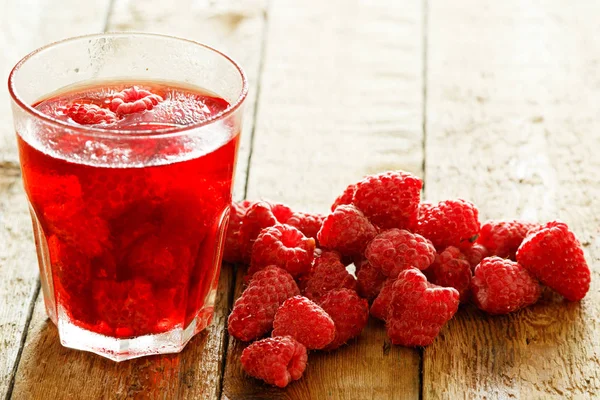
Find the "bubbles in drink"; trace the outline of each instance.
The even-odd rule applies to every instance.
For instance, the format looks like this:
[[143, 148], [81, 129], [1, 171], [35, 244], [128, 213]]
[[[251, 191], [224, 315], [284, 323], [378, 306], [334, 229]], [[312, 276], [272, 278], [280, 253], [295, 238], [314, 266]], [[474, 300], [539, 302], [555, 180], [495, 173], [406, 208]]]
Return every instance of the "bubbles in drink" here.
[[[57, 158], [89, 165], [107, 167], [141, 167], [151, 165], [160, 165], [192, 159], [214, 151], [231, 139], [231, 122], [224, 118], [202, 127], [197, 127], [193, 133], [187, 131], [183, 134], [171, 133], [172, 138], [168, 141], [152, 138], [168, 129], [197, 125], [224, 112], [230, 106], [227, 101], [213, 94], [195, 89], [166, 84], [150, 83], [122, 84], [113, 83], [80, 88], [53, 96], [36, 104], [36, 109], [50, 117], [74, 126], [72, 133], [63, 126], [47, 126], [41, 131], [34, 126], [17, 127], [20, 134], [30, 145]], [[115, 146], [114, 134], [123, 135], [124, 141]], [[144, 140], [134, 140], [131, 136], [145, 135]], [[93, 128], [86, 133], [76, 128]]]

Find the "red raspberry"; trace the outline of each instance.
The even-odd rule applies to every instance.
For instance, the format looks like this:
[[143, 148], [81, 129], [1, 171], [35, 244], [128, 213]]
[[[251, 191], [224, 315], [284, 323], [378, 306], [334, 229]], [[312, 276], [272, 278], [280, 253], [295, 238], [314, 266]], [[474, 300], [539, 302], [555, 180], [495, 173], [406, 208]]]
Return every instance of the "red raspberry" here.
[[451, 246], [436, 256], [435, 260], [431, 266], [425, 272], [426, 277], [430, 282], [439, 286], [455, 288], [459, 293], [461, 302], [467, 302], [470, 294], [469, 291], [472, 275], [471, 266], [465, 257], [458, 248]]
[[468, 247], [475, 239], [479, 231], [478, 210], [472, 203], [459, 199], [457, 200], [448, 200], [442, 201], [430, 208], [426, 209], [420, 214], [417, 227], [416, 232], [429, 239], [438, 250], [442, 250], [449, 246], [453, 246], [461, 248]]
[[541, 293], [540, 284], [520, 265], [513, 261], [493, 256], [484, 259], [475, 269], [475, 274], [471, 283], [474, 301], [478, 308], [492, 314], [505, 314], [516, 311], [537, 302]]
[[300, 379], [306, 367], [307, 361], [307, 350], [303, 345], [292, 338], [287, 336], [266, 338], [253, 343], [244, 349], [241, 356], [241, 363], [244, 370], [249, 375], [255, 378], [260, 379], [269, 384], [277, 386], [282, 388], [287, 386], [291, 381]]
[[423, 273], [413, 268], [402, 272], [392, 286], [392, 298], [386, 323], [388, 335], [393, 343], [404, 346], [426, 346], [432, 343], [445, 323], [451, 319], [458, 310], [459, 302], [459, 293], [453, 288], [444, 288], [428, 283]]
[[409, 268], [414, 267], [422, 270], [428, 268], [434, 260], [436, 252], [431, 242], [418, 234], [414, 234], [406, 230], [396, 229], [390, 229], [379, 234], [369, 243], [364, 254], [370, 263], [381, 270], [383, 274], [389, 277], [395, 277], [402, 271]]
[[243, 261], [240, 243], [240, 228], [243, 217], [247, 210], [253, 203], [247, 200], [240, 202], [232, 202], [230, 212], [229, 223], [224, 246], [223, 260], [230, 263], [239, 263]]
[[240, 245], [244, 261], [249, 262], [252, 248], [254, 242], [260, 233], [264, 228], [272, 226], [278, 223], [285, 223], [292, 214], [291, 209], [281, 204], [272, 204], [266, 201], [258, 201], [248, 208], [241, 222], [239, 233]]
[[291, 336], [299, 342], [303, 344], [307, 349], [322, 349], [334, 340], [336, 328], [334, 322], [328, 314], [319, 306], [305, 297], [301, 296], [295, 296], [285, 301], [277, 312], [274, 319], [272, 336]]
[[161, 96], [154, 94], [147, 90], [140, 89], [136, 86], [133, 86], [115, 94], [112, 99], [110, 105], [110, 110], [120, 115], [137, 113], [143, 111], [150, 110], [164, 99]]
[[391, 302], [392, 294], [392, 286], [396, 279], [388, 279], [384, 284], [381, 289], [378, 295], [373, 302], [371, 306], [370, 311], [371, 315], [381, 320], [386, 321], [389, 310], [389, 306]]
[[377, 297], [381, 289], [387, 278], [381, 271], [380, 269], [372, 265], [369, 261], [366, 260], [358, 264], [356, 273], [357, 281], [357, 291], [361, 297], [371, 300]]
[[271, 227], [264, 228], [259, 235], [253, 245], [251, 260], [251, 271], [255, 272], [269, 265], [275, 265], [286, 270], [294, 277], [298, 277], [309, 272], [314, 258], [315, 243], [314, 239], [305, 237], [298, 229], [286, 224], [278, 224]]
[[300, 230], [305, 236], [310, 238], [317, 239], [317, 234], [321, 227], [325, 218], [326, 217], [320, 214], [315, 214], [299, 212], [295, 212], [286, 222], [287, 224], [292, 226]]
[[494, 255], [503, 258], [508, 258], [515, 260], [517, 250], [529, 231], [534, 228], [539, 227], [538, 224], [514, 220], [506, 221], [488, 221], [481, 226], [477, 242], [487, 248], [490, 255]]
[[271, 330], [276, 312], [282, 303], [289, 298], [300, 294], [298, 287], [290, 274], [283, 269], [273, 266], [269, 266], [258, 272], [253, 276], [248, 286], [236, 301], [228, 320], [228, 330], [231, 335], [242, 341], [250, 341], [262, 336]]
[[320, 245], [326, 248], [340, 252], [342, 255], [351, 256], [361, 254], [367, 244], [377, 233], [377, 229], [364, 215], [361, 211], [352, 205], [340, 205], [330, 214], [325, 219], [321, 229], [317, 234]]
[[472, 246], [464, 248], [461, 251], [470, 265], [472, 270], [485, 258], [489, 256], [489, 252], [487, 248], [478, 243], [473, 243]]
[[581, 300], [589, 290], [590, 282], [590, 271], [585, 259], [583, 251], [579, 242], [575, 236], [569, 229], [567, 225], [561, 222], [554, 221], [546, 224], [537, 229], [530, 232], [517, 251], [517, 261], [535, 277], [570, 301]]
[[124, 258], [124, 264], [134, 277], [143, 277], [157, 285], [163, 284], [170, 285], [187, 285], [189, 274], [192, 267], [195, 262], [195, 253], [193, 256], [189, 244], [178, 240], [169, 240], [166, 235], [159, 235], [155, 234], [148, 234], [135, 241], [130, 247], [127, 254]]
[[112, 111], [104, 109], [94, 104], [84, 103], [86, 104], [71, 104], [66, 110], [65, 114], [76, 123], [82, 125], [109, 124], [115, 123], [118, 119], [116, 115]]
[[343, 205], [352, 204], [353, 197], [356, 189], [356, 184], [350, 184], [344, 191], [340, 196], [338, 196], [331, 207], [331, 211], [333, 212], [339, 205]]
[[304, 287], [303, 294], [310, 299], [317, 301], [329, 291], [340, 288], [348, 288], [354, 290], [356, 287], [356, 280], [346, 269], [340, 258], [339, 253], [327, 251], [322, 253], [320, 257], [315, 259], [312, 270], [304, 282]]
[[347, 289], [339, 289], [328, 292], [320, 303], [321, 306], [334, 321], [336, 330], [335, 339], [323, 349], [328, 350], [332, 350], [336, 349], [351, 339], [359, 335], [367, 324], [369, 315], [369, 308], [367, 300], [360, 298], [354, 291]]
[[417, 210], [411, 217], [409, 226], [408, 230], [412, 231], [410, 232], [415, 232], [417, 228], [419, 219], [421, 215], [423, 215], [427, 210], [431, 209], [434, 205], [432, 202], [426, 201], [422, 201], [419, 205], [419, 206]]
[[137, 336], [154, 332], [157, 324], [161, 318], [161, 307], [157, 307], [152, 288], [152, 284], [141, 278], [131, 280], [119, 281], [94, 279], [92, 290], [93, 300], [98, 317], [113, 330], [112, 334], [121, 338]]
[[357, 184], [353, 199], [353, 204], [362, 211], [374, 224], [383, 229], [408, 227], [411, 217], [417, 210], [419, 204], [422, 181], [418, 178], [409, 173], [401, 171], [391, 171], [368, 176]]

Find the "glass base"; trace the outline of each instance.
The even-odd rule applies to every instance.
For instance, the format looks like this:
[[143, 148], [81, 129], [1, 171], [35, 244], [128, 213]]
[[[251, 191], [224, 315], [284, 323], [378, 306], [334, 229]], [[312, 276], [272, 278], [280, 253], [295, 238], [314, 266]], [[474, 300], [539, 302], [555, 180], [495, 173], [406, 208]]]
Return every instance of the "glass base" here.
[[118, 362], [150, 355], [174, 353], [180, 352], [194, 335], [202, 331], [211, 323], [213, 315], [213, 308], [209, 307], [200, 311], [187, 327], [177, 327], [165, 333], [140, 336], [126, 339], [120, 339], [103, 335], [81, 328], [70, 322], [64, 311], [59, 309], [59, 319], [58, 327], [61, 344], [66, 347], [91, 352]]

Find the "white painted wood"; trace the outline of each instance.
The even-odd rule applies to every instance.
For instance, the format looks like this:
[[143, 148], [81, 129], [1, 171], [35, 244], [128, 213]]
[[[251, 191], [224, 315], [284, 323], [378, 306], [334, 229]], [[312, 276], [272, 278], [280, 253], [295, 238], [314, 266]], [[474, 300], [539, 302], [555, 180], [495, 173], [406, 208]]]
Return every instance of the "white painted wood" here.
[[420, 174], [422, 161], [422, 6], [419, 1], [385, 1], [375, 2], [339, 1], [273, 1], [269, 22], [267, 46], [258, 111], [257, 128], [250, 173], [249, 198], [267, 196], [288, 203], [292, 206], [326, 212], [336, 196], [342, 192], [346, 185], [359, 179], [364, 175], [392, 169], [404, 169]]
[[600, 148], [600, 121], [597, 110], [600, 99], [600, 26], [595, 18], [600, 12], [600, 4], [593, 2], [572, 2], [553, 0], [538, 2], [465, 0], [451, 3], [439, 0], [430, 0], [428, 26], [426, 195], [431, 201], [460, 196], [472, 199], [479, 207], [483, 218], [520, 218], [544, 221], [558, 218], [567, 222], [585, 245], [587, 261], [594, 270], [591, 291], [581, 303], [567, 303], [547, 292], [538, 305], [511, 316], [490, 317], [471, 309], [459, 313], [436, 342], [424, 351], [424, 398], [516, 398], [529, 399], [596, 398], [600, 392], [600, 333], [598, 282], [600, 247], [598, 232], [600, 225], [600, 161], [596, 154]]
[[[359, 180], [363, 175], [393, 169], [406, 169], [421, 175], [422, 159], [422, 7], [419, 1], [308, 1], [274, 0], [270, 4], [264, 69], [262, 73], [255, 135], [248, 182], [248, 198], [264, 197], [287, 203], [296, 209], [327, 212], [334, 199], [349, 183]], [[224, 383], [224, 398], [233, 400], [255, 398], [284, 399], [313, 399], [417, 398], [419, 391], [419, 354], [416, 350], [385, 346], [385, 332], [382, 324], [372, 321], [357, 342], [330, 354], [316, 353], [309, 356], [308, 368], [303, 379], [283, 390], [262, 385], [242, 372], [239, 360], [243, 345], [230, 338]], [[237, 280], [237, 294], [241, 288], [241, 279]]]

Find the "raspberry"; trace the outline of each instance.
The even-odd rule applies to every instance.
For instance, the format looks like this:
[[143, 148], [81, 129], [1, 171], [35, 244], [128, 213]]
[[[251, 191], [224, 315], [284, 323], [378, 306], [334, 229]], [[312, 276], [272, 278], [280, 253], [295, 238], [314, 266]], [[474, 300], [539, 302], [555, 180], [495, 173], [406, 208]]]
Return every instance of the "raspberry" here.
[[379, 268], [373, 266], [369, 261], [365, 260], [357, 265], [357, 271], [356, 275], [357, 279], [357, 291], [361, 297], [371, 300], [377, 297], [381, 289], [387, 278], [381, 271]]
[[367, 324], [369, 315], [369, 309], [367, 300], [361, 298], [353, 291], [349, 289], [338, 289], [329, 292], [322, 300], [320, 304], [323, 309], [334, 321], [336, 330], [334, 341], [324, 348], [326, 350], [332, 350], [336, 349], [344, 344], [349, 340], [359, 335]]
[[353, 199], [353, 204], [362, 211], [374, 224], [383, 229], [408, 227], [411, 217], [416, 211], [419, 204], [422, 181], [418, 178], [409, 173], [401, 171], [391, 171], [375, 175], [367, 176], [357, 184]]
[[471, 283], [474, 301], [478, 308], [492, 314], [506, 314], [536, 303], [542, 292], [539, 283], [520, 265], [513, 261], [493, 256], [484, 259], [475, 269], [475, 274]]
[[283, 269], [273, 266], [269, 266], [258, 272], [253, 276], [248, 286], [236, 301], [228, 320], [228, 330], [231, 335], [242, 341], [250, 341], [262, 336], [269, 332], [272, 328], [274, 317], [280, 305], [289, 298], [301, 294], [291, 275]]
[[416, 231], [418, 225], [418, 221], [421, 215], [423, 215], [427, 210], [431, 209], [434, 205], [434, 204], [428, 201], [422, 201], [419, 205], [416, 212], [411, 216], [408, 231], [409, 229], [412, 233]]
[[136, 86], [134, 86], [115, 94], [112, 99], [109, 107], [111, 111], [119, 115], [131, 114], [143, 111], [150, 110], [159, 103], [163, 101], [162, 97], [144, 89], [140, 89]]
[[449, 246], [453, 246], [461, 248], [468, 247], [475, 239], [479, 231], [478, 212], [477, 208], [471, 203], [464, 200], [459, 199], [457, 200], [448, 200], [442, 201], [430, 208], [424, 209], [419, 216], [416, 232], [430, 240], [436, 248], [441, 251]]
[[295, 212], [288, 220], [287, 218], [286, 224], [290, 225], [298, 229], [307, 237], [312, 238], [316, 240], [318, 231], [320, 230], [324, 220], [325, 216], [318, 214], [314, 214], [299, 212]]
[[406, 230], [396, 229], [390, 229], [379, 234], [370, 242], [365, 251], [365, 255], [371, 264], [380, 269], [383, 274], [389, 277], [395, 277], [402, 271], [409, 268], [414, 267], [422, 270], [428, 268], [434, 260], [436, 252], [431, 242], [418, 234], [414, 234]]
[[314, 261], [312, 271], [304, 282], [304, 287], [303, 294], [310, 299], [317, 301], [329, 291], [340, 288], [346, 288], [354, 290], [356, 287], [356, 280], [346, 269], [340, 258], [339, 253], [327, 251], [329, 252], [323, 252], [321, 256]]
[[472, 246], [464, 248], [461, 251], [470, 265], [472, 270], [485, 258], [489, 256], [489, 252], [487, 248], [478, 243], [473, 243]]
[[451, 319], [458, 310], [459, 302], [459, 293], [453, 288], [444, 288], [428, 283], [423, 273], [413, 268], [402, 272], [392, 286], [392, 297], [386, 322], [388, 335], [393, 343], [404, 346], [426, 346], [432, 343], [445, 323]]
[[104, 109], [94, 104], [84, 103], [86, 104], [73, 104], [68, 107], [65, 112], [68, 117], [72, 119], [76, 123], [82, 125], [109, 124], [115, 123], [117, 120], [117, 116], [112, 111]]
[[344, 255], [350, 256], [360, 254], [363, 252], [366, 245], [377, 234], [377, 230], [359, 209], [351, 205], [339, 205], [332, 214], [326, 217], [320, 230], [317, 235], [320, 245], [326, 248], [337, 251]]
[[158, 285], [162, 284], [173, 285], [187, 285], [190, 270], [195, 260], [195, 255], [192, 256], [190, 247], [187, 243], [176, 240], [168, 240], [167, 235], [148, 234], [135, 241], [125, 258], [125, 264], [133, 276], [143, 276], [151, 282]]
[[151, 283], [141, 278], [131, 280], [119, 281], [94, 279], [92, 290], [93, 300], [99, 318], [113, 330], [115, 336], [123, 338], [152, 333], [159, 321], [161, 309], [155, 302]]
[[356, 184], [350, 184], [344, 191], [340, 196], [338, 196], [331, 207], [331, 211], [333, 212], [340, 205], [352, 204], [353, 197], [356, 189]]
[[240, 228], [243, 217], [247, 209], [254, 203], [247, 201], [243, 201], [241, 202], [232, 202], [230, 210], [230, 213], [228, 229], [226, 234], [223, 257], [223, 260], [230, 263], [238, 263], [243, 261], [242, 257], [242, 253], [240, 245]]
[[64, 243], [56, 236], [52, 234], [47, 241], [53, 275], [53, 280], [57, 297], [57, 301], [63, 306], [72, 319], [82, 322], [94, 322], [95, 316], [88, 310], [93, 309], [91, 295], [91, 287], [92, 271], [89, 259], [81, 254], [76, 248], [69, 246]]
[[569, 229], [567, 225], [561, 222], [552, 221], [530, 232], [519, 248], [516, 257], [518, 262], [540, 281], [560, 294], [568, 300], [573, 301], [581, 300], [589, 290], [590, 282], [590, 271], [585, 259], [580, 243]]
[[470, 294], [469, 291], [472, 275], [471, 266], [465, 257], [457, 247], [450, 246], [438, 255], [437, 254], [434, 263], [425, 271], [426, 278], [432, 283], [444, 287], [454, 287], [459, 293], [461, 302], [467, 302]]
[[251, 271], [255, 272], [269, 265], [275, 265], [287, 271], [294, 277], [298, 277], [309, 272], [314, 258], [315, 243], [314, 239], [305, 237], [299, 230], [289, 225], [283, 224], [278, 224], [271, 227], [264, 228], [259, 235], [253, 245], [251, 260]]
[[381, 289], [378, 295], [373, 302], [371, 306], [370, 311], [371, 315], [381, 320], [385, 321], [388, 315], [390, 302], [392, 297], [392, 286], [396, 279], [388, 279], [384, 284]]
[[260, 379], [269, 384], [277, 386], [282, 388], [288, 385], [291, 381], [300, 379], [306, 367], [307, 361], [307, 351], [305, 347], [294, 339], [288, 336], [276, 337], [266, 338], [253, 343], [244, 349], [241, 356], [241, 363], [244, 370], [247, 374], [255, 378]]
[[91, 258], [97, 256], [110, 246], [110, 232], [107, 222], [96, 215], [90, 213], [87, 206], [79, 179], [73, 175], [62, 175], [44, 172], [34, 169], [28, 169], [24, 178], [31, 203], [35, 206], [35, 211], [39, 219], [44, 222], [46, 235], [55, 234], [65, 243], [77, 249], [86, 256]]
[[291, 336], [310, 350], [313, 349], [322, 349], [334, 340], [336, 328], [334, 323], [330, 316], [319, 306], [305, 297], [301, 296], [295, 296], [285, 301], [277, 312], [274, 319], [272, 336]]
[[292, 216], [292, 211], [286, 206], [279, 204], [272, 204], [266, 201], [258, 201], [248, 208], [242, 220], [239, 231], [240, 246], [242, 251], [242, 257], [244, 261], [249, 262], [252, 248], [254, 242], [260, 233], [264, 228], [272, 226], [278, 223], [284, 223]]
[[514, 220], [508, 220], [506, 221], [488, 221], [481, 226], [477, 242], [487, 248], [490, 255], [494, 255], [503, 258], [508, 258], [515, 260], [517, 250], [520, 245], [526, 236], [528, 231], [539, 226], [538, 224]]

